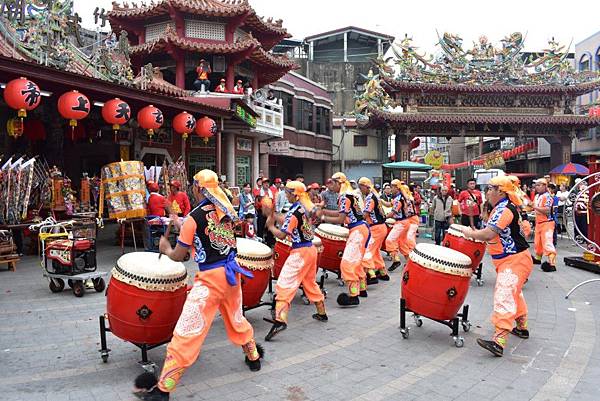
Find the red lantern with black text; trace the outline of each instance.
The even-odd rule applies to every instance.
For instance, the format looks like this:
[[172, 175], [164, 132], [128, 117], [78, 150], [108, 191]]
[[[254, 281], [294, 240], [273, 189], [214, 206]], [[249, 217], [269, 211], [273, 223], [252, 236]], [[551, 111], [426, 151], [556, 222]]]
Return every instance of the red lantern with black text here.
[[14, 109], [18, 110], [18, 117], [23, 118], [27, 116], [27, 111], [30, 111], [36, 108], [41, 102], [41, 92], [38, 86], [33, 82], [21, 76], [20, 78], [12, 80], [6, 84], [4, 92], [4, 99], [8, 106]]
[[152, 105], [150, 105], [143, 108], [138, 112], [137, 117], [138, 123], [141, 128], [147, 130], [147, 134], [151, 142], [154, 134], [154, 131], [160, 128], [164, 122], [164, 118], [161, 110]]
[[88, 116], [90, 111], [90, 101], [85, 95], [75, 90], [62, 94], [58, 101], [58, 110], [62, 117], [69, 120], [69, 123], [71, 127], [77, 126], [77, 121], [82, 119]]
[[199, 119], [196, 124], [195, 132], [198, 136], [202, 138], [205, 144], [208, 143], [209, 138], [213, 137], [217, 132], [217, 125], [215, 121], [210, 118], [205, 116]]
[[194, 131], [196, 125], [196, 121], [194, 117], [190, 114], [184, 111], [176, 116], [173, 120], [173, 128], [178, 134], [182, 135], [184, 142], [190, 133]]
[[129, 120], [131, 116], [131, 111], [130, 107], [127, 103], [123, 101], [118, 98], [115, 98], [106, 102], [102, 108], [102, 116], [104, 120], [108, 123], [112, 125], [113, 130], [119, 130], [121, 125], [126, 124]]

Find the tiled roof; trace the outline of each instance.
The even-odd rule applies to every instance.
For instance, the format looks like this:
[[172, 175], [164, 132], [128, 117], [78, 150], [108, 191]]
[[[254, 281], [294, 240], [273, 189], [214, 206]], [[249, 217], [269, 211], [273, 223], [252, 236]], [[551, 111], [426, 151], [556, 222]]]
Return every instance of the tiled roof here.
[[191, 14], [199, 14], [216, 17], [232, 17], [253, 11], [246, 0], [160, 0], [140, 7], [134, 4], [131, 8], [125, 0], [120, 6], [115, 0], [112, 4], [114, 8], [108, 12], [109, 19], [145, 19], [156, 16], [168, 14], [172, 8]]
[[530, 94], [553, 95], [566, 94], [575, 96], [584, 94], [596, 89], [600, 88], [600, 80], [591, 81], [582, 84], [570, 85], [510, 85], [502, 84], [480, 85], [456, 84], [442, 84], [420, 83], [397, 80], [383, 75], [384, 84], [388, 86], [393, 91], [400, 91], [426, 93], [428, 92], [437, 93], [443, 92], [462, 93], [489, 93], [500, 94], [504, 93], [511, 94]]
[[599, 119], [594, 119], [586, 116], [576, 115], [529, 115], [525, 116], [515, 115], [488, 115], [466, 114], [425, 114], [403, 113], [395, 113], [372, 109], [370, 119], [392, 124], [401, 124], [405, 123], [422, 124], [518, 124], [541, 126], [548, 126], [567, 125], [573, 127], [585, 128], [586, 127], [591, 128], [600, 125]]
[[208, 42], [186, 38], [180, 38], [174, 30], [167, 28], [164, 34], [159, 38], [141, 45], [131, 46], [130, 51], [132, 55], [143, 54], [149, 54], [162, 51], [170, 44], [184, 50], [201, 53], [218, 54], [232, 54], [237, 53], [258, 47], [260, 44], [255, 38], [249, 37], [235, 43], [217, 42]]
[[263, 17], [260, 17], [254, 12], [245, 20], [244, 24], [252, 30], [256, 32], [267, 34], [271, 34], [287, 38], [292, 37], [282, 25], [282, 19], [274, 21], [270, 18], [265, 20]]
[[300, 68], [297, 64], [286, 56], [278, 55], [274, 55], [273, 53], [267, 52], [263, 49], [261, 47], [257, 47], [254, 51], [250, 57], [250, 60], [257, 65], [269, 68], [282, 69], [287, 70], [280, 77], [284, 75], [288, 70]]

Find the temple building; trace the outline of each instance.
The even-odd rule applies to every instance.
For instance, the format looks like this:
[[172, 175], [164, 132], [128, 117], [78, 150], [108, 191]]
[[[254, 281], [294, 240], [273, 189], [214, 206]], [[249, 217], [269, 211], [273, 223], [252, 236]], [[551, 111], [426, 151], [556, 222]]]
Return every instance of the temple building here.
[[[541, 56], [533, 60], [520, 57], [523, 47], [523, 36], [517, 32], [504, 38], [500, 47], [493, 47], [483, 35], [473, 48], [464, 50], [461, 37], [445, 33], [438, 41], [443, 54], [435, 58], [419, 53], [408, 36], [391, 48], [396, 56], [391, 64], [379, 59], [376, 73], [372, 73], [356, 105], [359, 126], [384, 129], [395, 136], [395, 154], [398, 161], [409, 160], [411, 138], [424, 135], [446, 137], [454, 148], [449, 152], [457, 158], [450, 163], [468, 161], [465, 151], [466, 137], [513, 137], [521, 139], [544, 138], [551, 144], [550, 166], [571, 162], [572, 143], [600, 124], [600, 119], [589, 117], [578, 113], [577, 98], [600, 88], [599, 74], [577, 73], [570, 67], [564, 47], [554, 41], [550, 41], [548, 47]], [[549, 169], [542, 166], [529, 166], [533, 172], [544, 173]]]
[[[196, 2], [177, 0], [166, 0], [134, 7], [113, 3], [113, 9], [107, 14], [114, 32], [125, 32], [130, 44], [130, 51], [133, 69], [151, 65], [153, 75], [147, 84], [149, 88], [179, 97], [187, 101], [216, 108], [232, 113], [234, 119], [223, 119], [217, 137], [207, 143], [190, 141], [181, 151], [187, 155], [190, 169], [210, 168], [225, 176], [230, 184], [242, 185], [257, 178], [260, 170], [260, 142], [284, 138], [283, 110], [279, 105], [263, 103], [265, 97], [256, 91], [276, 81], [297, 65], [285, 56], [273, 54], [270, 50], [283, 39], [289, 36], [281, 21], [260, 18], [246, 0], [227, 1], [211, 0]], [[177, 154], [177, 146], [153, 143], [144, 143], [136, 150], [140, 157], [157, 157]]]

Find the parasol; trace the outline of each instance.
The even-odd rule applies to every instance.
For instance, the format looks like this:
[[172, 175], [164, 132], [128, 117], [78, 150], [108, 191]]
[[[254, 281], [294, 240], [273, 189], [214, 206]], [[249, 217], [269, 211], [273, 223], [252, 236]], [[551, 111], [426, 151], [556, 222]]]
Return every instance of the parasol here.
[[569, 163], [565, 164], [562, 164], [554, 168], [550, 172], [550, 174], [571, 175], [578, 175], [585, 176], [589, 175], [589, 169], [581, 164], [573, 163]]
[[428, 171], [432, 169], [431, 165], [419, 163], [407, 161], [403, 161], [401, 162], [396, 162], [383, 164], [383, 167], [393, 169], [409, 170], [416, 171]]

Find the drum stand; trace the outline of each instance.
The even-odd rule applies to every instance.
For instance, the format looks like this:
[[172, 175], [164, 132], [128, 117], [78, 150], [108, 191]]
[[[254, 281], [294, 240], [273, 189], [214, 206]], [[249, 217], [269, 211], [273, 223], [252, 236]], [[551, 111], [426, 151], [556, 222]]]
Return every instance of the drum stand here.
[[334, 271], [332, 270], [328, 270], [324, 268], [320, 267], [321, 271], [321, 276], [318, 282], [321, 289], [322, 290], [324, 290], [324, 283], [326, 278], [328, 278], [329, 272], [337, 274], [338, 286], [342, 287], [346, 285], [345, 284], [341, 277], [341, 270]]
[[[143, 344], [131, 343], [141, 349], [142, 356], [142, 360], [138, 362], [145, 371], [152, 373], [156, 375], [157, 371], [157, 365], [153, 362], [148, 360], [147, 352], [150, 350], [158, 347], [168, 343], [171, 339], [158, 344]], [[107, 348], [106, 332], [111, 332], [111, 328], [106, 326], [106, 315], [100, 315], [99, 317], [101, 348], [99, 351], [103, 362], [107, 363], [109, 355], [111, 349]]]
[[478, 267], [474, 272], [476, 279], [477, 285], [479, 286], [483, 286], [484, 282], [484, 281], [482, 278], [482, 269], [483, 265], [481, 262]]
[[[469, 305], [463, 305], [462, 313], [458, 313], [452, 320], [440, 320], [429, 318], [427, 318], [447, 326], [452, 330], [451, 336], [453, 337], [454, 343], [457, 348], [463, 347], [464, 343], [464, 338], [459, 335], [459, 322], [462, 326], [464, 332], [468, 332], [471, 328], [471, 324], [468, 319]], [[406, 312], [412, 312], [416, 327], [420, 327], [424, 324], [421, 318], [427, 316], [422, 316], [407, 308], [405, 298], [400, 298], [400, 329], [403, 339], [408, 339], [409, 335], [409, 327], [406, 326]]]

